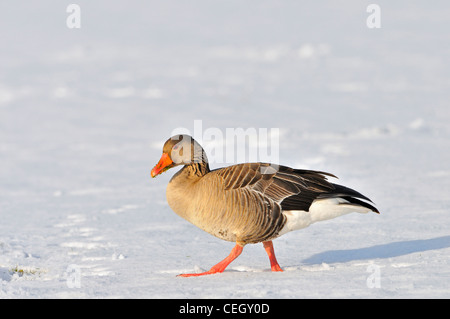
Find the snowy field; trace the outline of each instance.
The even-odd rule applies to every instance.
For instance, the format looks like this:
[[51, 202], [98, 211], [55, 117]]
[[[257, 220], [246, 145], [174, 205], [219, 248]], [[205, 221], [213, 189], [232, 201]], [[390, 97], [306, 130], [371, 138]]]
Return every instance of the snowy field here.
[[[450, 298], [450, 5], [448, 1], [376, 1], [381, 9], [381, 28], [367, 28], [369, 1], [207, 1], [133, 1], [79, 0], [81, 28], [68, 28], [66, 8], [71, 2], [43, 0], [38, 2], [2, 1], [0, 9], [0, 298]], [[227, 128], [279, 129], [279, 164], [330, 172], [340, 177], [337, 182], [356, 189], [374, 200], [381, 214], [351, 214], [287, 234], [273, 242], [283, 273], [272, 273], [262, 244], [245, 246], [243, 254], [222, 274], [193, 278], [175, 277], [180, 273], [208, 269], [227, 255], [235, 244], [218, 240], [173, 214], [165, 201], [165, 188], [175, 169], [151, 180], [150, 171], [160, 158], [162, 144], [176, 128], [194, 131], [194, 120], [201, 121], [203, 129], [214, 128], [225, 133]], [[232, 163], [212, 163], [212, 169]]]

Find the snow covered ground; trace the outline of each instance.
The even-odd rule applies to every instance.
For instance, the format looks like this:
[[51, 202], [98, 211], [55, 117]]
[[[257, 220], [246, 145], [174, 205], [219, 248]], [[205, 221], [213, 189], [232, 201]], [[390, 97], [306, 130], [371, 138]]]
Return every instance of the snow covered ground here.
[[[134, 1], [79, 0], [81, 28], [69, 29], [66, 24], [68, 2], [45, 0], [34, 3], [23, 1], [2, 1], [0, 11], [0, 298], [450, 298], [450, 57], [450, 6], [447, 1], [377, 1], [381, 9], [381, 28], [369, 29], [366, 24], [368, 2], [360, 1]], [[338, 182], [358, 190], [373, 199], [382, 214], [348, 215], [283, 236], [273, 242], [283, 273], [272, 273], [262, 245], [247, 245], [242, 255], [222, 274], [197, 278], [177, 278], [178, 273], [209, 268], [228, 254], [234, 244], [221, 241], [192, 226], [172, 212], [165, 202], [165, 188], [174, 170], [151, 180], [149, 172], [159, 159], [162, 144], [175, 129], [185, 128], [193, 132], [195, 120], [201, 120], [203, 129], [216, 128], [225, 133], [227, 128], [279, 128], [279, 163], [286, 165], [332, 172], [340, 178]], [[212, 163], [213, 169], [228, 164]]]

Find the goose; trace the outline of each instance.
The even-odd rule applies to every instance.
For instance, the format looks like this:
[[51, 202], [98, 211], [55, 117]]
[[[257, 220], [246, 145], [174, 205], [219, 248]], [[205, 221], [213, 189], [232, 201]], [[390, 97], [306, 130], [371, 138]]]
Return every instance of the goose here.
[[241, 254], [245, 245], [250, 244], [262, 243], [269, 258], [272, 272], [283, 271], [277, 262], [272, 241], [276, 238], [289, 232], [307, 227], [315, 222], [327, 220], [352, 212], [365, 213], [371, 212], [380, 213], [369, 198], [350, 188], [328, 182], [327, 177], [337, 177], [332, 174], [320, 171], [297, 169], [270, 163], [244, 163], [213, 170], [210, 169], [204, 149], [191, 136], [181, 134], [170, 137], [164, 144], [161, 158], [151, 171], [152, 178], [176, 166], [183, 166], [181, 170], [175, 173], [169, 182], [166, 191], [167, 202], [175, 213], [201, 229], [223, 240], [235, 242], [235, 246], [227, 257], [207, 271], [199, 273], [190, 273], [177, 275], [185, 277], [208, 275], [223, 272], [229, 264]]

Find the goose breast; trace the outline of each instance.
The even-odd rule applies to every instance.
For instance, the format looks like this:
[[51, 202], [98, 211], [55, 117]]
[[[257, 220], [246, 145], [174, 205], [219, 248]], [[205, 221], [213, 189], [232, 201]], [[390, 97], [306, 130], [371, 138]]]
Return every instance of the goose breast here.
[[212, 172], [197, 180], [193, 178], [186, 178], [183, 171], [178, 176], [174, 176], [167, 189], [167, 199], [170, 207], [179, 215], [203, 230], [221, 239], [243, 244], [260, 242], [276, 237], [284, 224], [286, 217], [282, 214], [280, 205], [262, 194], [247, 188], [238, 188], [228, 189], [224, 180], [220, 175]]

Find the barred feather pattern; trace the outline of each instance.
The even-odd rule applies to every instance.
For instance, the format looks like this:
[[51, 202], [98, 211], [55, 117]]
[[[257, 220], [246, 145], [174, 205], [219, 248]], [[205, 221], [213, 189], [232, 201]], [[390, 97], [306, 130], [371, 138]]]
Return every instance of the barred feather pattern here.
[[347, 187], [331, 183], [326, 178], [335, 176], [326, 172], [295, 169], [284, 166], [266, 163], [248, 163], [235, 165], [210, 171], [206, 155], [200, 145], [190, 137], [180, 135], [170, 139], [165, 143], [163, 151], [171, 156], [175, 166], [184, 165], [172, 178], [168, 185], [166, 194], [169, 205], [176, 213], [198, 227], [219, 238], [241, 244], [255, 243], [271, 240], [289, 231], [304, 227], [315, 221], [329, 219], [353, 211], [363, 212], [372, 211], [379, 213], [368, 198], [356, 191]]
[[[316, 195], [320, 192], [331, 191], [333, 187], [320, 172], [306, 171], [299, 172], [286, 167], [264, 163], [252, 163], [240, 164], [211, 171], [200, 163], [187, 165], [173, 177], [168, 187], [167, 194], [168, 203], [175, 212], [200, 228], [224, 240], [235, 241], [243, 245], [265, 241], [276, 238], [286, 222], [286, 217], [283, 213], [283, 200], [307, 191]], [[310, 196], [308, 205], [316, 196]]]

